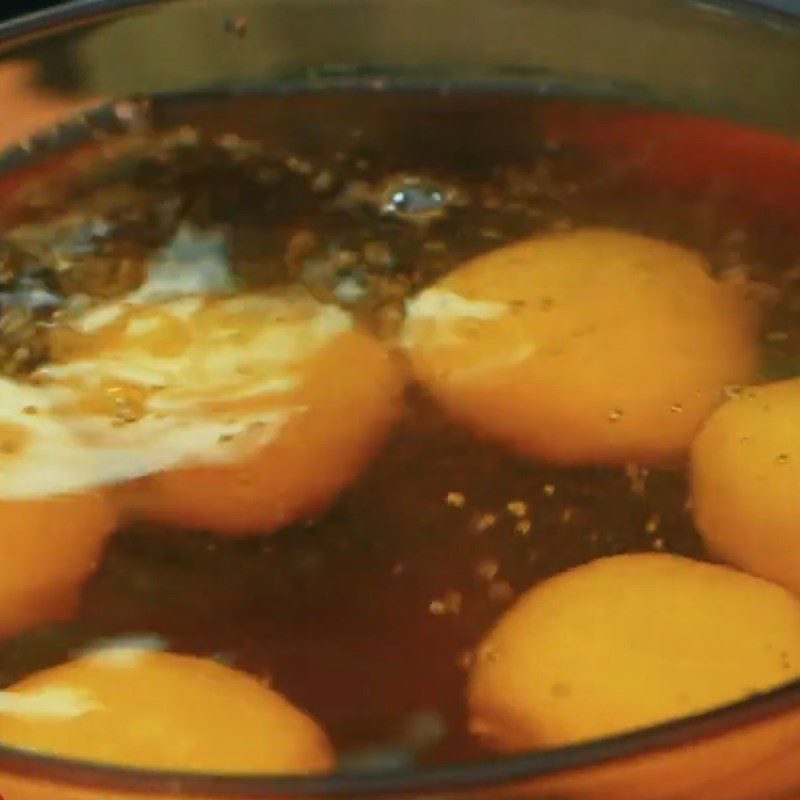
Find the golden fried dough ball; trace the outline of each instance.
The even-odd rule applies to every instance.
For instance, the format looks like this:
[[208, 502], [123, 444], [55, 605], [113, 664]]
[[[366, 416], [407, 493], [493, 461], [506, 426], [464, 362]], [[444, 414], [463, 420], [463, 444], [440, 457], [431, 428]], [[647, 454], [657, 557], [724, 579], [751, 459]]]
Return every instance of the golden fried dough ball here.
[[699, 254], [674, 244], [616, 230], [586, 229], [521, 241], [473, 259], [409, 301], [402, 342], [417, 375], [446, 411], [478, 434], [503, 442], [516, 452], [566, 464], [672, 461], [686, 452], [699, 425], [721, 399], [723, 387], [752, 379], [757, 361], [754, 315], [741, 287], [723, 283], [709, 276], [707, 263]]
[[[109, 648], [32, 675], [0, 695], [0, 740], [4, 745], [103, 764], [164, 770], [218, 773], [304, 773], [329, 770], [333, 762], [332, 749], [319, 725], [281, 696], [252, 677], [211, 660], [132, 648]], [[65, 797], [55, 788], [41, 800]]]
[[469, 702], [472, 730], [494, 748], [507, 751], [572, 744], [633, 730], [706, 711], [773, 688], [800, 676], [800, 603], [784, 589], [729, 568], [665, 554], [632, 554], [601, 559], [556, 576], [529, 591], [504, 615], [479, 648], [469, 684]]
[[97, 488], [99, 480], [90, 452], [50, 414], [46, 397], [34, 388], [24, 387], [6, 379], [0, 379], [0, 573], [0, 637], [12, 636], [42, 623], [69, 618], [74, 612], [82, 585], [96, 567], [106, 540], [117, 524], [115, 508], [104, 492]]
[[54, 332], [53, 347], [57, 362], [41, 370], [38, 377], [65, 397], [61, 410], [104, 462], [107, 479], [123, 485], [122, 501], [134, 515], [161, 522], [233, 535], [267, 533], [322, 510], [357, 477], [385, 439], [401, 403], [402, 383], [396, 365], [375, 339], [355, 329], [352, 316], [338, 307], [322, 304], [300, 289], [218, 298], [189, 297], [148, 305], [113, 304], [96, 310], [70, 328]]
[[692, 450], [692, 482], [694, 519], [709, 549], [715, 555], [747, 571], [782, 584], [796, 592], [800, 592], [800, 378], [742, 390], [714, 413], [698, 435]]

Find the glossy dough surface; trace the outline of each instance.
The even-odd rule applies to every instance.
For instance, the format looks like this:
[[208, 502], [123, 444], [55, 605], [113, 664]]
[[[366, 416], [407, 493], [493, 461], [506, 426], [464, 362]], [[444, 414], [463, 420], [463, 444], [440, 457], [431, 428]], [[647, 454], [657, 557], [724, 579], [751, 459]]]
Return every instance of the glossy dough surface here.
[[117, 524], [116, 510], [106, 493], [97, 488], [98, 481], [91, 453], [50, 413], [45, 398], [36, 390], [0, 378], [0, 570], [0, 637], [15, 635], [42, 623], [70, 618], [75, 609], [80, 588], [98, 564], [106, 540]]
[[800, 378], [743, 390], [714, 413], [695, 441], [692, 454], [692, 486], [695, 523], [712, 554], [747, 571], [782, 584], [796, 592], [800, 592]]
[[604, 558], [553, 577], [521, 596], [479, 647], [468, 690], [472, 730], [494, 748], [511, 751], [571, 744], [632, 730], [705, 711], [775, 687], [800, 676], [800, 603], [782, 588], [728, 568], [664, 554], [634, 554]]
[[448, 413], [478, 434], [504, 442], [515, 451], [566, 465], [587, 463], [668, 462], [685, 453], [699, 425], [722, 398], [724, 387], [751, 379], [757, 362], [753, 312], [741, 288], [713, 280], [700, 254], [666, 242], [608, 229], [586, 229], [523, 241], [477, 257], [410, 300], [403, 341], [417, 375]]
[[128, 513], [151, 520], [234, 535], [266, 533], [321, 510], [356, 477], [382, 443], [399, 408], [402, 386], [397, 367], [375, 339], [356, 330], [349, 313], [318, 302], [300, 289], [289, 289], [267, 293], [208, 299], [195, 297], [144, 306], [118, 304], [99, 309], [53, 339], [57, 362], [41, 370], [39, 378], [61, 397], [60, 410], [85, 441], [91, 443], [108, 481], [121, 485], [118, 496]]
[[10, 696], [0, 696], [0, 740], [3, 744], [100, 763], [172, 770], [253, 773], [299, 773], [325, 771], [331, 767], [334, 756], [324, 733], [312, 719], [252, 677], [207, 659], [131, 649], [108, 649], [35, 674], [8, 689]]

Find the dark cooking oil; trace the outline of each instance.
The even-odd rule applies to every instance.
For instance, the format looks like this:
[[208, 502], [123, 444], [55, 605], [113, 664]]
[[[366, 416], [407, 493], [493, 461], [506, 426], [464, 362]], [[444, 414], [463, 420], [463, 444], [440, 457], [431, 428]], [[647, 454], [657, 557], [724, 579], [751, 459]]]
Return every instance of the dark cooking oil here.
[[[126, 293], [141, 283], [148, 258], [182, 232], [194, 238], [195, 257], [224, 259], [239, 286], [256, 289], [288, 281], [303, 283], [319, 298], [347, 306], [380, 337], [397, 330], [405, 298], [470, 257], [526, 236], [588, 224], [612, 225], [680, 242], [705, 252], [716, 271], [744, 270], [768, 298], [763, 337], [769, 376], [800, 374], [800, 297], [790, 216], [744, 214], [740, 205], [721, 202], [718, 186], [661, 186], [637, 182], [595, 150], [548, 136], [545, 123], [550, 105], [519, 94], [352, 92], [230, 98], [179, 98], [151, 102], [147, 112], [152, 129], [104, 141], [38, 169], [5, 177], [15, 200], [3, 202], [0, 353], [7, 374], [23, 374], [49, 357], [40, 332], [67, 308]], [[41, 628], [0, 646], [0, 679], [4, 685], [108, 638], [141, 637], [172, 650], [212, 657], [263, 677], [322, 723], [342, 755], [344, 767], [369, 768], [465, 759], [480, 754], [464, 720], [464, 682], [474, 645], [520, 592], [555, 573], [602, 555], [649, 550], [704, 556], [691, 522], [684, 474], [629, 465], [624, 469], [561, 469], [513, 456], [449, 423], [419, 388], [410, 387], [401, 421], [375, 463], [323, 515], [268, 536], [237, 540], [150, 525], [129, 526], [114, 537], [73, 622]]]

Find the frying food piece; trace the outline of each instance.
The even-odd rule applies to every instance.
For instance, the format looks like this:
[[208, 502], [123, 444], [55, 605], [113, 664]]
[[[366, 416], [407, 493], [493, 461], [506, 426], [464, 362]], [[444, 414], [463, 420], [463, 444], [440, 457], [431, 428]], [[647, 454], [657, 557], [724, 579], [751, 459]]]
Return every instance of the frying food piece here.
[[800, 503], [797, 498], [800, 487], [800, 378], [743, 390], [715, 412], [708, 421], [694, 443], [692, 454], [693, 511], [696, 525], [712, 554], [747, 571], [784, 585], [800, 594]]
[[[209, 660], [132, 648], [110, 648], [32, 675], [0, 695], [0, 743], [43, 753], [113, 765], [155, 769], [226, 773], [302, 773], [326, 771], [333, 765], [332, 749], [320, 727], [309, 717], [251, 676]], [[64, 790], [54, 788], [42, 798], [65, 797]]]
[[470, 680], [469, 697], [472, 730], [491, 747], [505, 751], [566, 745], [629, 731], [706, 711], [776, 687], [800, 676], [800, 603], [782, 588], [728, 568], [664, 554], [632, 554], [601, 559], [553, 577], [528, 592], [512, 607], [480, 646]]
[[0, 638], [14, 635], [42, 623], [69, 618], [75, 610], [82, 585], [96, 567], [107, 537], [117, 525], [114, 506], [99, 488], [91, 454], [50, 414], [46, 397], [35, 389], [20, 386], [6, 379], [0, 379], [0, 562], [2, 566], [0, 585]]
[[670, 462], [685, 454], [697, 429], [721, 398], [723, 387], [752, 379], [757, 363], [754, 314], [741, 287], [719, 282], [710, 276], [701, 255], [673, 244], [615, 230], [587, 229], [523, 241], [475, 258], [411, 300], [402, 341], [418, 377], [448, 413], [480, 435], [506, 443], [513, 451], [566, 465], [591, 463]]
[[357, 476], [383, 442], [399, 407], [402, 385], [397, 368], [375, 339], [355, 330], [352, 317], [335, 306], [323, 305], [301, 290], [290, 290], [213, 299], [189, 297], [157, 304], [114, 304], [100, 308], [70, 327], [54, 332], [53, 349], [57, 362], [42, 369], [38, 377], [64, 396], [58, 407], [86, 442], [94, 447], [108, 481], [122, 484], [122, 501], [134, 515], [161, 522], [233, 535], [267, 533], [322, 510]]

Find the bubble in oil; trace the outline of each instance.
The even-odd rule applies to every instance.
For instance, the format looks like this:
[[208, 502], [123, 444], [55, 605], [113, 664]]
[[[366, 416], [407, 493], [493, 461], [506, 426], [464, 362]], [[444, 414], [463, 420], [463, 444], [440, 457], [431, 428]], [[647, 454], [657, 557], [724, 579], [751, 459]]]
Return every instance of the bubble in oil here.
[[378, 192], [378, 208], [382, 215], [417, 224], [426, 224], [444, 216], [450, 207], [461, 204], [463, 200], [460, 194], [454, 187], [421, 176], [409, 175], [401, 175], [390, 178]]

